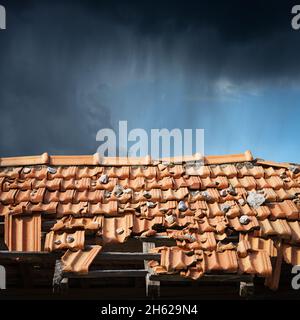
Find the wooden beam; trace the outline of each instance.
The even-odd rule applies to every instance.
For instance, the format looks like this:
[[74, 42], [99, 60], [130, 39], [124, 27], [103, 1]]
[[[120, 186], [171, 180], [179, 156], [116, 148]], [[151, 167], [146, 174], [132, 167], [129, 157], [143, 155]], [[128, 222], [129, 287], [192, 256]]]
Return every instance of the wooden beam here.
[[40, 252], [26, 252], [10, 251], [2, 250], [4, 251], [0, 251], [0, 262], [7, 261], [19, 262], [38, 263], [47, 262], [51, 261], [55, 261], [61, 254], [56, 253]]
[[139, 277], [145, 277], [147, 273], [147, 270], [142, 269], [138, 269], [128, 270], [124, 269], [122, 270], [98, 270], [90, 271], [86, 274], [70, 273], [63, 273], [63, 277], [66, 278], [99, 278], [118, 277], [134, 277], [132, 278]]
[[166, 236], [162, 236], [148, 237], [144, 237], [136, 236], [134, 238], [143, 242], [151, 242], [157, 244], [163, 243], [165, 245], [176, 245], [176, 240]]
[[34, 285], [34, 279], [32, 275], [32, 266], [27, 264], [19, 264], [18, 267], [20, 271], [21, 276], [24, 288], [32, 288]]
[[[160, 295], [160, 281], [154, 281], [150, 279], [151, 274], [153, 274], [153, 269], [149, 267], [148, 263], [150, 259], [145, 259], [144, 264], [145, 269], [148, 271], [148, 272], [145, 279], [146, 283], [146, 296], [153, 298], [159, 297]], [[143, 242], [143, 251], [145, 254], [149, 254], [150, 250], [156, 247], [154, 242]], [[157, 260], [160, 261], [160, 260], [161, 259]]]
[[133, 252], [135, 253], [129, 252], [100, 252], [96, 258], [95, 257], [95, 261], [111, 261], [109, 260], [118, 261], [138, 261], [151, 260], [160, 261], [160, 254], [156, 253], [151, 253]]
[[283, 247], [282, 241], [278, 241], [280, 242], [274, 242], [275, 246], [277, 250], [277, 256], [275, 261], [275, 265], [273, 268], [273, 270], [272, 275], [265, 280], [265, 285], [271, 289], [272, 290], [277, 290], [279, 285], [280, 280], [281, 270], [283, 258], [283, 252], [282, 245]]
[[62, 279], [62, 265], [61, 260], [56, 260], [55, 267], [52, 284], [53, 288], [53, 293], [58, 293], [62, 290], [60, 290], [60, 286]]
[[[133, 238], [143, 242], [152, 242], [156, 244], [157, 245], [163, 244], [165, 246], [176, 245], [176, 240], [167, 236], [158, 236], [148, 237], [136, 236]], [[229, 236], [224, 239], [224, 242], [238, 242], [238, 235], [231, 235], [233, 236]]]
[[154, 274], [150, 276], [151, 281], [152, 280], [166, 281], [175, 282], [185, 282], [189, 281], [208, 282], [239, 282], [243, 281], [245, 282], [249, 282], [253, 281], [253, 276], [249, 275], [224, 274], [220, 275], [221, 274], [210, 274], [212, 275], [206, 274], [204, 275], [197, 280], [194, 280], [190, 278], [186, 278], [179, 275], [169, 274]]
[[[61, 257], [62, 253], [36, 252], [28, 252], [8, 251], [4, 250], [0, 252], [0, 261], [8, 260], [10, 261], [35, 263], [49, 261], [54, 261]], [[151, 260], [160, 261], [160, 253], [153, 253], [131, 252], [100, 252], [95, 259], [95, 261], [138, 261]]]

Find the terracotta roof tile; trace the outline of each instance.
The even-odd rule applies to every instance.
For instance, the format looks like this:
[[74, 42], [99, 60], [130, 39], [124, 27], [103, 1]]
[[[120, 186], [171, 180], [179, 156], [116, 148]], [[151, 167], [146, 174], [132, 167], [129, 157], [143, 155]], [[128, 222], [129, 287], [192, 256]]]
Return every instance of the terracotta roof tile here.
[[84, 244], [85, 236], [84, 231], [80, 230], [79, 230], [72, 233], [63, 233], [59, 234], [54, 231], [50, 231], [46, 236], [45, 243], [44, 247], [45, 251], [52, 251], [66, 249], [80, 250], [84, 248]]
[[235, 230], [239, 232], [245, 232], [259, 228], [259, 224], [258, 221], [255, 216], [250, 216], [252, 217], [249, 217], [250, 222], [247, 224], [241, 224], [240, 219], [237, 217], [230, 219], [228, 219], [229, 226], [230, 226]]
[[140, 218], [134, 215], [133, 218], [133, 225], [132, 232], [135, 234], [140, 234], [148, 230], [151, 230], [154, 225], [159, 225], [157, 224], [163, 225], [164, 221], [164, 218], [162, 217], [156, 217], [152, 219], [150, 219]]
[[65, 272], [86, 273], [88, 273], [89, 267], [93, 261], [94, 259], [100, 251], [102, 247], [97, 245], [85, 250], [81, 250], [74, 252], [70, 250], [67, 250], [65, 254], [62, 256], [61, 260], [63, 264], [63, 268], [61, 269]]
[[280, 238], [289, 239], [291, 236], [291, 230], [286, 220], [283, 219], [269, 220], [266, 219], [264, 220], [259, 221], [260, 229], [261, 227], [260, 231], [262, 235], [271, 236], [276, 235], [280, 237]]
[[259, 220], [263, 220], [267, 218], [271, 215], [271, 212], [269, 207], [265, 205], [263, 205], [257, 208], [255, 208], [255, 211], [257, 215], [257, 217]]
[[241, 185], [241, 187], [245, 188], [247, 190], [251, 190], [256, 188], [256, 181], [254, 177], [250, 176], [246, 176], [244, 177], [239, 179], [239, 181]]
[[204, 273], [204, 272], [203, 268], [202, 263], [197, 262], [199, 263], [196, 263], [196, 266], [188, 267], [187, 271], [184, 271], [180, 273], [181, 275], [185, 277], [194, 279], [195, 280], [199, 279]]
[[291, 232], [291, 238], [292, 242], [300, 243], [300, 228], [299, 221], [288, 221], [287, 224], [289, 225]]
[[194, 176], [198, 176], [202, 179], [209, 177], [211, 173], [211, 170], [209, 166], [205, 166], [201, 165], [199, 166], [187, 165], [185, 170], [187, 175]]
[[129, 214], [122, 217], [106, 218], [104, 218], [103, 225], [101, 232], [101, 236], [102, 238], [104, 243], [109, 243], [113, 242], [118, 243], [122, 243], [126, 241], [126, 240], [130, 235], [132, 230], [133, 224], [133, 219], [132, 215]]
[[86, 190], [84, 191], [74, 191], [76, 192], [71, 195], [73, 195], [72, 199], [71, 199], [73, 203], [84, 202], [96, 203], [101, 202], [104, 200], [104, 190], [100, 190], [90, 191]]
[[244, 273], [255, 274], [265, 277], [271, 276], [272, 272], [272, 267], [269, 255], [266, 251], [260, 250], [261, 251], [257, 251], [249, 252], [247, 256], [243, 258], [241, 256], [238, 260], [239, 268], [239, 270]]
[[20, 174], [20, 171], [23, 169], [19, 167], [14, 168], [12, 167], [5, 167], [7, 168], [2, 168], [0, 171], [0, 177], [7, 177], [13, 179], [19, 178]]
[[264, 178], [264, 177], [260, 177], [262, 178], [256, 179], [256, 184], [258, 189], [272, 188], [270, 187], [272, 186], [268, 183], [267, 179]]
[[[161, 258], [160, 265], [165, 271], [166, 272], [171, 272], [177, 270], [185, 270], [189, 266], [196, 263], [196, 256], [192, 254], [192, 255], [188, 254], [190, 253], [189, 251], [185, 251], [178, 247], [159, 247], [161, 248], [154, 249], [151, 251], [161, 253]], [[161, 270], [160, 273], [162, 273]]]
[[[102, 203], [92, 204], [88, 205], [88, 207], [87, 212], [93, 214], [115, 215], [119, 214], [118, 213], [118, 202], [116, 201], [110, 201], [107, 203]], [[84, 202], [83, 204], [85, 204]]]
[[299, 218], [299, 210], [295, 204], [290, 200], [284, 200], [286, 201], [270, 204], [268, 205], [269, 209], [270, 209], [272, 218], [285, 218], [293, 220]]
[[187, 186], [191, 189], [193, 189], [191, 190], [197, 189], [195, 190], [200, 189], [202, 183], [199, 177], [195, 176], [190, 176], [189, 178], [185, 179], [186, 183], [186, 187]]
[[284, 185], [284, 183], [282, 179], [278, 176], [271, 176], [271, 177], [266, 179], [269, 185], [276, 190], [277, 190], [283, 187]]
[[276, 257], [277, 255], [277, 250], [272, 239], [265, 239], [257, 237], [251, 236], [249, 235], [247, 238], [248, 242], [249, 241], [251, 249], [257, 251], [263, 250], [263, 251], [267, 252], [270, 257]]
[[275, 189], [269, 188], [264, 188], [263, 191], [264, 191], [264, 195], [266, 199], [266, 201], [271, 202], [273, 202], [278, 200], [278, 197], [275, 191], [273, 190]]
[[209, 224], [215, 228], [218, 233], [223, 233], [228, 226], [228, 219], [222, 216], [217, 216], [214, 218], [209, 218]]
[[214, 251], [210, 252], [205, 252], [204, 255], [205, 267], [207, 271], [217, 271], [232, 272], [236, 272], [238, 268], [237, 256], [235, 251], [233, 250], [226, 250], [223, 252], [218, 252]]
[[80, 229], [98, 231], [101, 227], [102, 229], [104, 217], [102, 216], [96, 216], [92, 218], [78, 218], [71, 216], [66, 216], [59, 220], [58, 220], [52, 228], [53, 231], [67, 230], [76, 229]]
[[102, 173], [107, 175], [110, 179], [111, 178], [128, 179], [130, 175], [130, 168], [128, 167], [105, 167], [103, 171], [103, 172], [98, 171], [100, 172], [97, 173]]
[[[58, 203], [57, 209], [57, 213], [58, 217], [61, 217], [65, 215], [84, 215], [88, 213], [88, 212], [93, 214], [96, 210], [92, 207], [97, 205], [91, 205], [90, 208], [87, 202], [81, 202], [77, 204], [72, 204], [70, 203], [66, 204]], [[98, 210], [101, 211], [103, 213], [104, 210]], [[55, 202], [50, 202], [53, 203]]]
[[237, 251], [238, 257], [243, 258], [247, 257], [248, 255], [248, 253], [251, 249], [251, 245], [249, 241], [245, 239], [240, 239], [240, 240], [237, 247]]
[[31, 216], [21, 216], [7, 215], [5, 218], [5, 242], [10, 251], [41, 251], [41, 218], [40, 214], [35, 214]]
[[284, 245], [283, 248], [283, 255], [285, 262], [294, 265], [300, 265], [300, 248], [298, 247], [293, 246], [289, 245]]
[[4, 204], [14, 204], [15, 202], [15, 196], [17, 192], [18, 191], [14, 189], [10, 189], [12, 190], [5, 192], [1, 192], [0, 195], [0, 201]]
[[279, 189], [277, 190], [275, 190], [275, 192], [279, 201], [287, 200], [292, 199], [295, 197], [295, 196], [291, 190]]

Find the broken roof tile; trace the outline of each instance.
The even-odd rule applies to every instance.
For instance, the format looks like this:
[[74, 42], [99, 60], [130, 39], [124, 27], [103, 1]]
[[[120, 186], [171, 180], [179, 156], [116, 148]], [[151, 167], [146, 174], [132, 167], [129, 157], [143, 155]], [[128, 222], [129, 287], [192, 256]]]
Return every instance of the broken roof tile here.
[[62, 257], [61, 260], [63, 264], [63, 269], [62, 267], [63, 272], [83, 273], [82, 274], [88, 273], [89, 267], [93, 261], [100, 251], [102, 247], [98, 245], [94, 245], [96, 246], [92, 246], [85, 250], [79, 250], [75, 252], [68, 250], [65, 253]]

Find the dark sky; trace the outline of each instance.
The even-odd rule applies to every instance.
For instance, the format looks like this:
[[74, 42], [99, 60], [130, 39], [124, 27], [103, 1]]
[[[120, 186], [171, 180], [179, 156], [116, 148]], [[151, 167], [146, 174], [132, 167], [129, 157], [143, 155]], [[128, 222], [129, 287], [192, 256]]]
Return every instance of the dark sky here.
[[119, 120], [128, 120], [129, 128], [143, 128], [148, 131], [152, 128], [205, 128], [205, 151], [209, 154], [241, 152], [249, 148], [255, 155], [275, 160], [300, 162], [300, 152], [296, 142], [299, 138], [300, 100], [299, 75], [300, 32], [291, 28], [291, 8], [295, 1], [188, 1], [94, 1], [0, 0], [7, 10], [7, 29], [0, 32], [0, 156], [39, 154], [46, 151], [52, 154], [89, 154], [95, 152], [99, 144], [95, 139], [97, 131], [102, 128], [116, 128]]

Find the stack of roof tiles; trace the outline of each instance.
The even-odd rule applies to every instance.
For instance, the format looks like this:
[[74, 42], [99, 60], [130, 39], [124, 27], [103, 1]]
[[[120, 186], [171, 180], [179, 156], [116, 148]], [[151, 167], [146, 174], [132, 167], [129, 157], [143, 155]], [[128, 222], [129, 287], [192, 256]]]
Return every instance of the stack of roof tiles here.
[[[176, 274], [196, 279], [209, 272], [244, 273], [272, 278], [272, 258], [280, 254], [287, 263], [300, 264], [300, 174], [298, 165], [282, 164], [253, 159], [251, 153], [237, 155], [205, 157], [203, 166], [198, 155], [181, 159], [176, 158], [154, 161], [149, 158], [101, 158], [97, 155], [91, 156], [48, 156], [9, 158], [0, 158], [0, 215], [5, 216], [5, 241], [9, 250], [26, 251], [66, 251], [62, 259], [65, 271], [86, 272], [93, 259], [106, 243], [123, 243], [130, 237], [136, 235], [147, 237], [166, 236], [176, 240], [176, 247], [155, 247], [154, 251], [161, 253], [161, 262], [149, 262], [155, 273]], [[46, 237], [43, 247], [41, 240], [41, 221], [54, 218], [58, 220]], [[85, 242], [87, 233], [94, 241], [94, 246], [87, 247]], [[230, 241], [235, 237], [239, 238], [236, 244]]]

